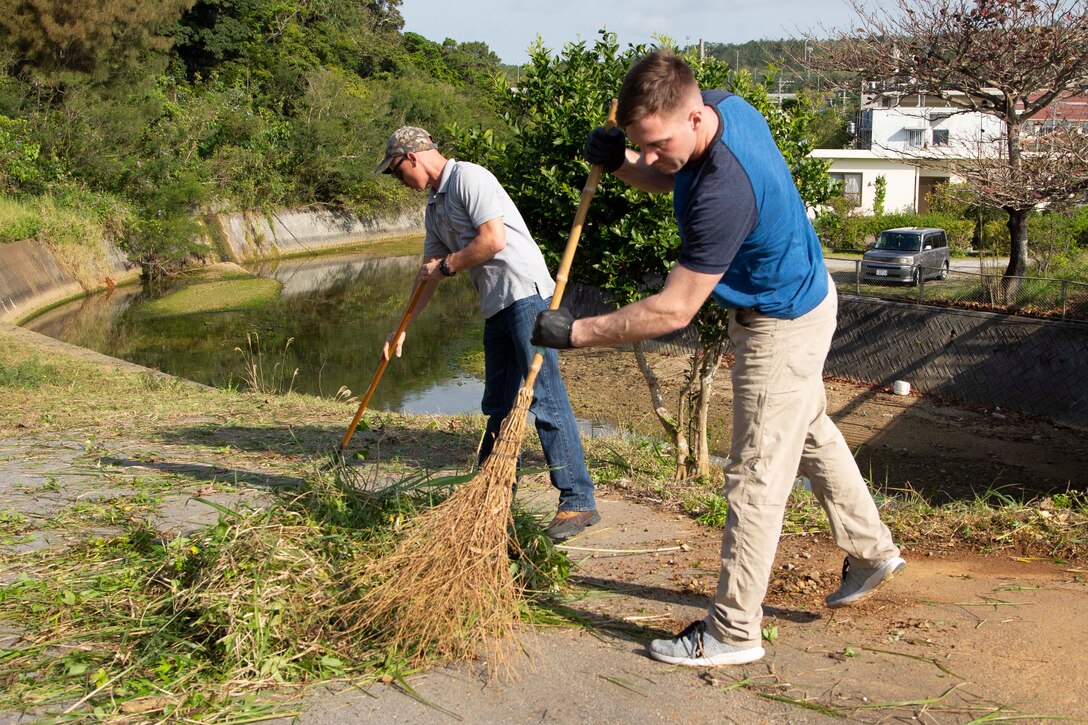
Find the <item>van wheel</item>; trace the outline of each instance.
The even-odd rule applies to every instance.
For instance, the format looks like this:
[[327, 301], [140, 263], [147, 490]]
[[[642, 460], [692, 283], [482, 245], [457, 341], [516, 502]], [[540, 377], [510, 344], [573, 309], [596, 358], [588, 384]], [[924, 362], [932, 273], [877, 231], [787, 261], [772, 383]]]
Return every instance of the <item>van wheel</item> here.
[[943, 266], [939, 275], [939, 279], [944, 280], [948, 278], [949, 272], [950, 264], [948, 260], [946, 260]]
[[918, 286], [921, 282], [922, 275], [921, 268], [922, 267], [916, 266], [912, 274], [911, 281], [911, 285]]

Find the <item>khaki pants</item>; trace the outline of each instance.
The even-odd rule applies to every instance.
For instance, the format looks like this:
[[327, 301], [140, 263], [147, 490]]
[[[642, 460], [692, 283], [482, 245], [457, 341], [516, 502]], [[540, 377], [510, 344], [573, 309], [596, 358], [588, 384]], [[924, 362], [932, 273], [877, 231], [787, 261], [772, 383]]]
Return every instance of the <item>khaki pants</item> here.
[[837, 294], [832, 282], [827, 297], [816, 309], [795, 320], [775, 319], [751, 310], [734, 310], [729, 323], [729, 335], [737, 351], [733, 375], [733, 437], [725, 473], [725, 493], [729, 506], [721, 550], [721, 570], [717, 592], [705, 622], [715, 638], [740, 644], [759, 645], [763, 602], [781, 532], [785, 506], [798, 472], [810, 478], [812, 490], [826, 512], [834, 540], [858, 566], [872, 566], [899, 553], [886, 526], [880, 520], [873, 498], [840, 431], [827, 415], [822, 370], [836, 324]]

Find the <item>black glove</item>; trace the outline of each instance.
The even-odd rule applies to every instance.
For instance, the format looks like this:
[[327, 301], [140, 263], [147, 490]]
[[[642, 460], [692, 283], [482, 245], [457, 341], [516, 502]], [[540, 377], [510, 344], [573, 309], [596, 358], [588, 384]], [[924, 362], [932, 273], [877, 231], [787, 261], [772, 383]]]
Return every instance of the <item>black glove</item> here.
[[535, 323], [530, 343], [535, 346], [562, 349], [572, 348], [571, 337], [573, 319], [568, 309], [560, 308], [556, 310], [545, 310], [539, 313]]
[[602, 126], [598, 126], [588, 136], [584, 152], [584, 156], [591, 164], [600, 165], [605, 172], [612, 173], [622, 166], [626, 157], [626, 137], [624, 131], [617, 126], [607, 130]]

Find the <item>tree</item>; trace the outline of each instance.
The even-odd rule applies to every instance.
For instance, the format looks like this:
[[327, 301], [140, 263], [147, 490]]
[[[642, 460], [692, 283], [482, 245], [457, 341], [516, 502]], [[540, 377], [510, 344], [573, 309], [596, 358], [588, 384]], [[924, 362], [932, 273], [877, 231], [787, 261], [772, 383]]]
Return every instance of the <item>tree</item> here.
[[174, 28], [175, 50], [189, 78], [217, 76], [224, 82], [244, 84], [269, 107], [289, 106], [302, 91], [309, 73], [320, 66], [335, 67], [366, 78], [395, 68], [394, 57], [402, 52], [399, 30], [403, 23], [399, 10], [400, 0], [199, 0]]
[[170, 41], [159, 32], [193, 5], [194, 0], [103, 0], [99, 2], [73, 2], [69, 0], [15, 0], [0, 16], [0, 46], [17, 51], [17, 71], [42, 74], [49, 77], [66, 72], [89, 74], [100, 81], [125, 68], [145, 50], [166, 50]]
[[852, 0], [858, 19], [857, 27], [833, 32], [830, 42], [811, 40], [821, 48], [813, 61], [823, 68], [850, 72], [866, 80], [887, 82], [901, 94], [938, 95], [963, 110], [995, 116], [1005, 128], [995, 153], [980, 154], [974, 159], [945, 160], [951, 170], [971, 183], [981, 200], [1008, 213], [1010, 261], [1005, 273], [1006, 302], [1014, 302], [1028, 259], [1028, 219], [1037, 206], [1067, 201], [1088, 188], [1088, 129], [1068, 125], [1039, 123], [1056, 102], [1088, 91], [1088, 0], [896, 0], [889, 10], [872, 9]]
[[[538, 43], [530, 49], [530, 62], [522, 69], [520, 85], [511, 89], [502, 79], [495, 79], [494, 102], [512, 129], [512, 139], [506, 144], [491, 129], [454, 129], [457, 156], [479, 162], [492, 170], [508, 190], [554, 268], [561, 255], [589, 168], [580, 155], [588, 132], [603, 121], [611, 99], [618, 93], [624, 75], [632, 63], [651, 49], [646, 46], [629, 46], [622, 53], [613, 34], [602, 31], [592, 48], [584, 42], [567, 45], [557, 57]], [[598, 187], [570, 278], [605, 291], [616, 304], [624, 305], [658, 291], [675, 258], [678, 242], [671, 196], [646, 194], [606, 175]], [[694, 320], [700, 343], [692, 358], [675, 407], [668, 405], [641, 343], [633, 349], [649, 386], [655, 414], [675, 448], [677, 478], [710, 473], [707, 422], [714, 378], [725, 351], [727, 317], [715, 303], [707, 302]], [[757, 82], [748, 72], [732, 73], [726, 64], [712, 58], [687, 57], [703, 88], [724, 88], [742, 95], [766, 116], [804, 198], [812, 205], [824, 201], [828, 191], [825, 162], [809, 158], [808, 107], [801, 104], [790, 113], [772, 104], [765, 83]]]

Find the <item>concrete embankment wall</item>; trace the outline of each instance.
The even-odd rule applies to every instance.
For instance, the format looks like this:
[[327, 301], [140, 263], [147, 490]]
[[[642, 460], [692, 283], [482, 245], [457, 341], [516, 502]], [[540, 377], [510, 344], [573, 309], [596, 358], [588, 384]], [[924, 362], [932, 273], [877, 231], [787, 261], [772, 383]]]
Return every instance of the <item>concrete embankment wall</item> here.
[[385, 239], [421, 234], [423, 230], [423, 206], [404, 212], [361, 217], [337, 209], [303, 210], [284, 210], [271, 213], [247, 212], [216, 215], [205, 220], [211, 235], [218, 243], [225, 259], [238, 262], [246, 260], [309, 254], [354, 246]]
[[[363, 218], [338, 210], [282, 210], [271, 214], [241, 213], [210, 215], [204, 218], [211, 261], [240, 261], [317, 253], [358, 246], [386, 239], [423, 234], [423, 207], [407, 212]], [[0, 245], [0, 321], [18, 323], [40, 310], [96, 290], [135, 279], [140, 271], [126, 262], [122, 253], [108, 244], [105, 269], [110, 270], [100, 279], [81, 283], [67, 270], [47, 245], [32, 239]]]
[[58, 259], [51, 249], [39, 242], [29, 239], [0, 245], [0, 321], [17, 322], [26, 318], [36, 311], [65, 300], [114, 284], [125, 282], [138, 275], [138, 270], [127, 264], [123, 255], [113, 247], [107, 246], [106, 274], [100, 279], [81, 283]]
[[1084, 383], [1088, 353], [1088, 324], [1036, 319], [985, 312], [938, 307], [842, 295], [840, 299], [838, 328], [826, 366], [827, 373], [861, 381], [889, 385], [898, 380], [909, 382], [913, 390], [1047, 417], [1053, 421], [1081, 427], [1088, 426], [1088, 387]]

